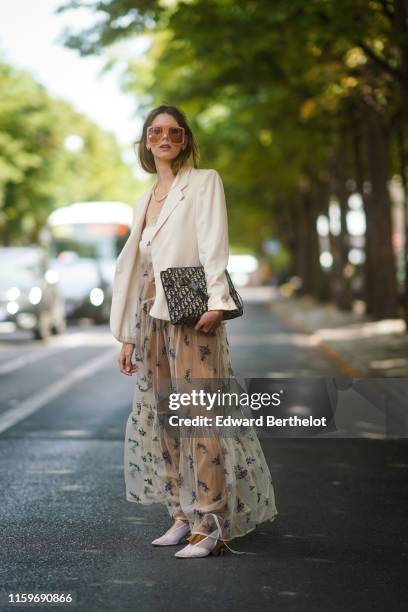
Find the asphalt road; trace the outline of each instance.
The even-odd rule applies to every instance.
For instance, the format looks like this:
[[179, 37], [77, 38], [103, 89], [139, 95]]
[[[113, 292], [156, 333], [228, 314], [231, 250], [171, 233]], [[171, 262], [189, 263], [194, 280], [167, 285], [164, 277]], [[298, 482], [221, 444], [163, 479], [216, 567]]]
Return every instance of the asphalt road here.
[[[69, 327], [65, 335], [40, 343], [19, 335], [0, 339], [1, 405], [0, 409], [1, 531], [1, 587], [6, 593], [71, 592], [76, 598], [76, 605], [29, 607], [25, 609], [94, 611], [161, 610], [254, 610], [275, 609], [279, 611], [406, 610], [408, 603], [406, 577], [408, 565], [408, 475], [407, 441], [381, 437], [381, 414], [357, 399], [351, 412], [346, 394], [338, 414], [341, 431], [346, 428], [350, 436], [302, 439], [276, 439], [260, 431], [261, 442], [273, 477], [279, 516], [274, 523], [260, 525], [256, 531], [232, 543], [234, 549], [257, 553], [189, 560], [177, 559], [172, 555], [180, 547], [156, 548], [149, 543], [169, 526], [168, 512], [161, 506], [145, 507], [125, 501], [123, 475], [123, 438], [135, 381], [118, 373], [116, 362], [119, 346], [106, 329], [84, 324]], [[267, 301], [247, 303], [246, 318], [227, 323], [234, 371], [239, 377], [309, 376], [339, 376], [336, 366], [303, 334], [295, 334], [271, 316]], [[0, 610], [24, 609], [4, 606]]]

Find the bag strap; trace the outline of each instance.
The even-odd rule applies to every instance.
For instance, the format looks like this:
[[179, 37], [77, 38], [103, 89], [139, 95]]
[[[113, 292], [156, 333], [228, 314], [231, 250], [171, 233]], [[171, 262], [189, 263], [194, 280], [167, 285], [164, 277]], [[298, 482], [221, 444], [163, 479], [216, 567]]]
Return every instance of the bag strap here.
[[225, 273], [228, 279], [229, 279], [230, 285], [233, 289], [237, 296], [241, 307], [242, 310], [243, 308], [243, 302], [242, 298], [236, 289], [233, 283], [229, 273], [227, 269], [225, 269]]

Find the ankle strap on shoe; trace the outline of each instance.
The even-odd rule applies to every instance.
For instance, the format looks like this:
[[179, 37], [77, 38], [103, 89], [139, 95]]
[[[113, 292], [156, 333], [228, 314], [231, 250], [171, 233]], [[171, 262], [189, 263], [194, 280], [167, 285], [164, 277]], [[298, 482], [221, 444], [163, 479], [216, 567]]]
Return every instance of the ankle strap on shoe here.
[[220, 525], [219, 520], [217, 515], [213, 513], [208, 513], [213, 516], [217, 525], [218, 531], [218, 536], [220, 536], [216, 539], [220, 539], [224, 544], [232, 553], [237, 554], [242, 554], [255, 555], [258, 553], [243, 551], [237, 551], [229, 547], [226, 541], [223, 539], [222, 534], [222, 529]]

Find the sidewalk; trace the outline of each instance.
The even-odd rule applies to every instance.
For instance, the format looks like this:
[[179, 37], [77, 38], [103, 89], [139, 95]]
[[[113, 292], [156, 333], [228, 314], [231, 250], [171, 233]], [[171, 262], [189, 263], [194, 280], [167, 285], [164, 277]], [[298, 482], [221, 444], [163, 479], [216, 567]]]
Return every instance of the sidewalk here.
[[373, 321], [370, 317], [352, 312], [342, 312], [332, 304], [321, 304], [309, 297], [293, 298], [283, 298], [279, 296], [271, 304], [271, 312], [290, 328], [301, 333], [311, 334], [317, 345], [345, 376], [354, 379], [363, 379], [355, 381], [352, 387], [368, 400], [381, 408], [385, 414], [388, 432], [397, 436], [408, 437], [408, 336], [405, 323], [402, 319]]
[[293, 298], [278, 297], [271, 303], [271, 310], [279, 319], [291, 328], [304, 333], [313, 334], [315, 341], [328, 357], [335, 360], [346, 376], [358, 377], [362, 376], [379, 377], [408, 377], [408, 334], [403, 319], [374, 321], [362, 314], [341, 311], [332, 304], [321, 304], [309, 297]]

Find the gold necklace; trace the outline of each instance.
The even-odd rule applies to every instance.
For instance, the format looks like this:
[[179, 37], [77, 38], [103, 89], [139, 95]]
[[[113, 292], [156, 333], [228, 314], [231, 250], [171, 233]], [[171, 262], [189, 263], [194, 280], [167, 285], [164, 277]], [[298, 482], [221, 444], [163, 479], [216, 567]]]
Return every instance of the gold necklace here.
[[170, 190], [162, 197], [160, 198], [161, 199], [157, 198], [156, 193], [157, 183], [156, 185], [153, 189], [153, 194], [156, 201], [157, 202], [159, 203], [160, 202], [166, 198]]

